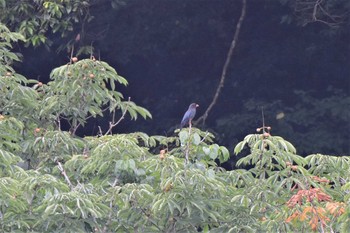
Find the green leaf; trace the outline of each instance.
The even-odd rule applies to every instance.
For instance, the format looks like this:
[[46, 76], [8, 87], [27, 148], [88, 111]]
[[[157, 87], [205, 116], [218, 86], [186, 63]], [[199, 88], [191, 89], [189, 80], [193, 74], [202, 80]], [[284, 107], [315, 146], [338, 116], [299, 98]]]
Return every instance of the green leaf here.
[[193, 136], [193, 142], [195, 145], [199, 145], [199, 144], [201, 141], [201, 139], [199, 135], [197, 134], [199, 133], [194, 133]]
[[220, 146], [220, 152], [219, 159], [220, 163], [223, 163], [227, 161], [230, 157], [230, 156], [229, 152], [227, 148], [223, 146]]
[[202, 148], [204, 153], [207, 155], [209, 155], [211, 150], [210, 149], [209, 147], [203, 146]]
[[179, 138], [181, 143], [182, 144], [184, 145], [188, 139], [189, 137], [188, 131], [184, 130], [181, 130], [179, 134]]
[[236, 146], [235, 145], [234, 152], [236, 155], [242, 151], [246, 143], [245, 141], [243, 141], [239, 142]]

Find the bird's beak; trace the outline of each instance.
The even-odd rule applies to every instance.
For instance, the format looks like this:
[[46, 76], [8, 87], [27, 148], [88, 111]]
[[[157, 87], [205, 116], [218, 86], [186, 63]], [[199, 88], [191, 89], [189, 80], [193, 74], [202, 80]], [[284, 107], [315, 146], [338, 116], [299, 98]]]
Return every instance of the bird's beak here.
[[196, 107], [199, 107], [198, 103], [197, 105], [196, 103]]

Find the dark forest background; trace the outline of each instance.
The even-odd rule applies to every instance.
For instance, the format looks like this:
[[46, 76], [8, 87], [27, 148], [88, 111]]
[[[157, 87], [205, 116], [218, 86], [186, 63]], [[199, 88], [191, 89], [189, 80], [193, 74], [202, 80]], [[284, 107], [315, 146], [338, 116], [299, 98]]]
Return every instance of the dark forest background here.
[[[343, 155], [350, 154], [350, 78], [350, 23], [349, 19], [350, 3], [346, 0], [334, 0], [322, 1], [316, 20], [313, 16], [316, 1], [280, 0], [248, 0], [246, 14], [221, 93], [205, 124], [198, 124], [194, 126], [214, 133], [219, 143], [232, 149], [245, 135], [255, 132], [257, 128], [262, 126], [262, 106], [264, 110], [265, 124], [272, 127], [271, 134], [281, 136], [294, 144], [302, 155], [317, 153]], [[93, 54], [97, 59], [104, 60], [116, 68], [117, 72], [129, 81], [129, 87], [120, 89], [126, 98], [130, 96], [132, 100], [149, 110], [153, 116], [152, 120], [123, 121], [114, 131], [121, 132], [143, 131], [148, 134], [173, 135], [190, 103], [195, 102], [201, 105], [197, 111], [197, 118], [202, 115], [210, 103], [218, 85], [228, 50], [230, 46], [242, 6], [242, 1], [236, 0], [128, 0], [106, 1], [90, 2], [86, 11], [91, 18], [78, 21], [64, 36], [48, 30], [46, 36], [51, 42], [32, 47], [19, 44], [15, 49], [23, 54], [23, 62], [16, 64], [17, 71], [29, 78], [36, 79], [46, 83], [53, 68], [69, 62], [70, 54], [66, 47], [74, 43], [75, 51], [90, 45], [94, 47]], [[77, 134], [84, 135], [98, 134], [98, 126], [108, 127], [109, 115], [92, 121]], [[78, 55], [79, 59], [89, 57], [88, 52]], [[74, 41], [79, 33], [80, 41]]]

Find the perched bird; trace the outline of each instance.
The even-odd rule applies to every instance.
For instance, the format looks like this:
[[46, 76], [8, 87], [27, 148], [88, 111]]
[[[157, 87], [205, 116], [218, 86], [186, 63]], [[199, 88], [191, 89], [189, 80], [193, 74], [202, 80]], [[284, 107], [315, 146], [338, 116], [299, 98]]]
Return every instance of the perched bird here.
[[200, 106], [199, 105], [195, 103], [194, 103], [190, 104], [190, 105], [188, 109], [184, 115], [181, 122], [180, 129], [182, 129], [185, 125], [189, 124], [190, 126], [191, 124], [192, 119], [195, 117], [196, 112], [196, 108]]

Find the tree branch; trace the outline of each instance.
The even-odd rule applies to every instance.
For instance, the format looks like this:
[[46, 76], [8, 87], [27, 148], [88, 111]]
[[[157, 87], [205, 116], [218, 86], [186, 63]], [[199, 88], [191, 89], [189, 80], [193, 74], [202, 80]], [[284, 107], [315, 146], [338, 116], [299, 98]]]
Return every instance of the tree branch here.
[[[115, 112], [114, 110], [113, 117], [113, 118], [111, 122], [109, 122], [109, 128], [107, 132], [104, 134], [107, 135], [111, 133], [112, 135], [112, 129], [120, 123], [124, 118], [127, 112], [129, 106], [126, 106], [126, 107], [123, 112], [122, 115], [116, 123], [115, 120]], [[131, 99], [131, 98], [129, 96], [128, 101], [129, 103]]]
[[204, 125], [209, 113], [213, 107], [216, 103], [222, 88], [223, 88], [227, 70], [232, 57], [233, 51], [236, 45], [240, 31], [242, 23], [245, 17], [246, 9], [246, 0], [242, 0], [242, 7], [241, 14], [236, 26], [236, 30], [234, 34], [233, 40], [232, 40], [230, 48], [227, 55], [225, 63], [223, 67], [221, 78], [215, 94], [212, 101], [202, 116], [198, 118], [197, 123], [202, 122]]
[[345, 9], [342, 15], [341, 12], [337, 11], [335, 7], [329, 6], [327, 5], [327, 1], [321, 0], [299, 0], [295, 2], [294, 12], [296, 13], [297, 18], [301, 21], [303, 26], [307, 25], [307, 24], [315, 22], [319, 22], [327, 25], [330, 27], [337, 27], [346, 22], [346, 18], [348, 17], [349, 13]]
[[74, 187], [66, 173], [62, 165], [59, 161], [57, 161], [58, 167], [61, 172], [61, 173], [64, 177], [70, 188], [73, 189], [73, 187]]

